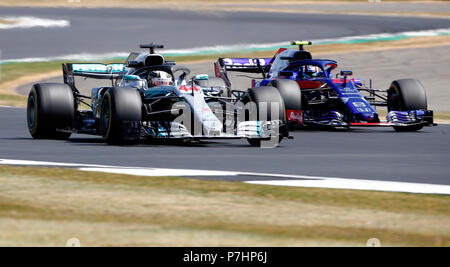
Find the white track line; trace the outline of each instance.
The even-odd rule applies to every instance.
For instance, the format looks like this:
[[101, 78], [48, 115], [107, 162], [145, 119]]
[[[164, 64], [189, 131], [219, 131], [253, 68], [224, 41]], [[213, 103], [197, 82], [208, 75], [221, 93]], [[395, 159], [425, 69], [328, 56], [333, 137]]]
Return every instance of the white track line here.
[[24, 107], [20, 107], [8, 106], [0, 105], [0, 108], [22, 108]]
[[58, 20], [43, 18], [24, 16], [17, 17], [0, 17], [0, 19], [10, 23], [0, 23], [0, 30], [4, 29], [25, 28], [40, 27], [49, 28], [58, 27], [58, 28], [62, 27], [66, 27], [70, 26], [70, 22], [67, 20]]
[[353, 179], [333, 178], [325, 178], [320, 180], [281, 180], [259, 181], [246, 181], [246, 183], [253, 184], [268, 185], [283, 186], [302, 187], [319, 188], [342, 189], [364, 190], [397, 192], [431, 194], [441, 194], [450, 195], [450, 186], [419, 183], [397, 182]]
[[156, 168], [127, 167], [87, 164], [63, 163], [39, 161], [0, 159], [0, 164], [5, 165], [32, 166], [65, 167], [74, 168], [83, 171], [89, 171], [111, 173], [144, 176], [236, 176], [240, 175], [245, 176], [274, 177], [285, 178], [281, 180], [242, 181], [251, 184], [303, 187], [340, 189], [367, 190], [414, 193], [450, 195], [450, 186], [446, 185], [442, 185], [419, 183], [381, 181], [362, 179], [352, 179], [332, 177], [305, 176], [303, 175], [290, 175], [263, 173], [225, 171], [217, 171], [182, 169]]
[[237, 172], [219, 171], [198, 170], [188, 169], [179, 169], [157, 168], [123, 168], [119, 167], [111, 168], [92, 168], [90, 167], [84, 168], [83, 167], [78, 170], [86, 171], [103, 172], [119, 174], [125, 174], [143, 176], [236, 176], [242, 173]]
[[185, 169], [154, 168], [140, 167], [128, 167], [105, 165], [88, 164], [66, 163], [40, 161], [22, 160], [0, 159], [0, 165], [32, 166], [65, 167], [71, 168], [75, 168], [79, 170], [86, 171], [105, 172], [109, 173], [124, 174], [143, 176], [235, 176], [241, 174], [240, 172], [222, 171], [195, 170]]

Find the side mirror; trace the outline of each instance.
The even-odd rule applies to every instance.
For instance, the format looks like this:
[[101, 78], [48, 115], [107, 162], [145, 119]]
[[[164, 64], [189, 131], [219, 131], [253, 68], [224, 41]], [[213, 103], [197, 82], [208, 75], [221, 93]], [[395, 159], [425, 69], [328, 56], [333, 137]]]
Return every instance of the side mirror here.
[[340, 73], [341, 76], [352, 76], [353, 74], [353, 72], [348, 70], [342, 70]]

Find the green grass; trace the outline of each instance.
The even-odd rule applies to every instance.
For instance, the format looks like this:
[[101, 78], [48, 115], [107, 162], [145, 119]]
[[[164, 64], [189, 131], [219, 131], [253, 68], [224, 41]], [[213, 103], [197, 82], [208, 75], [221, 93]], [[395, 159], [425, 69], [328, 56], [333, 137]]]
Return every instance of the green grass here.
[[14, 102], [22, 102], [26, 101], [26, 96], [16, 95], [1, 95], [0, 93], [0, 101], [5, 101], [5, 102], [9, 101]]
[[364, 246], [367, 239], [375, 237], [381, 240], [382, 245], [441, 246], [450, 246], [450, 196], [361, 191], [267, 186], [230, 182], [211, 181], [169, 177], [145, 177], [80, 171], [69, 169], [0, 166], [0, 182], [2, 186], [0, 198], [0, 245], [63, 245], [66, 239], [76, 236], [85, 245], [97, 245], [201, 246], [290, 246], [313, 245]]
[[1, 68], [1, 74], [0, 85], [3, 83], [14, 80], [20, 77], [27, 75], [40, 74], [56, 70], [61, 68], [62, 61], [51, 61], [49, 62], [42, 62], [20, 63], [14, 63], [2, 64], [0, 68]]
[[26, 97], [18, 95], [13, 92], [11, 87], [17, 86], [18, 84], [10, 85], [16, 80], [32, 75], [41, 74], [56, 70], [61, 67], [61, 62], [37, 62], [33, 63], [12, 63], [4, 64], [0, 65], [0, 105], [17, 106], [26, 106]]

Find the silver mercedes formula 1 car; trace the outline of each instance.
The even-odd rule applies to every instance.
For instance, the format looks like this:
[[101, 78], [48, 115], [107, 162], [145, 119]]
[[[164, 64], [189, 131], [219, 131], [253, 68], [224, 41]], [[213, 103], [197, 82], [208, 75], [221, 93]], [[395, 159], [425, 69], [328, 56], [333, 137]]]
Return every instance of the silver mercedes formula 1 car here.
[[[154, 48], [163, 48], [163, 45], [150, 44], [139, 47], [151, 49], [149, 53], [131, 52], [125, 63], [102, 64], [98, 63], [63, 63], [64, 83], [39, 83], [34, 85], [29, 93], [27, 109], [27, 122], [30, 133], [34, 138], [68, 139], [72, 133], [99, 135], [109, 144], [125, 143], [146, 139], [175, 139], [194, 140], [210, 138], [245, 138], [253, 146], [277, 144], [284, 138], [289, 136], [285, 116], [284, 102], [278, 90], [271, 86], [264, 86], [243, 91], [231, 91], [222, 79], [205, 75], [188, 76], [191, 70], [172, 61], [165, 60], [163, 56], [154, 52]], [[75, 84], [75, 75], [86, 78], [110, 80], [112, 84], [93, 88], [89, 97], [80, 93]], [[79, 107], [81, 103], [89, 106], [89, 110], [83, 110]]]

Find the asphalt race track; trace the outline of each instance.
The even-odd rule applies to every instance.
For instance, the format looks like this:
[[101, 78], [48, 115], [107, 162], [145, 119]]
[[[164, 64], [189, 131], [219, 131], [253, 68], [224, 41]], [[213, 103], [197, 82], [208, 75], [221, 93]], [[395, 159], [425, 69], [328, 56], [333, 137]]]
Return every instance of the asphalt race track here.
[[137, 48], [139, 43], [156, 42], [165, 44], [168, 49], [190, 48], [202, 46], [225, 45], [244, 43], [267, 43], [301, 39], [305, 40], [384, 33], [391, 33], [446, 28], [450, 28], [450, 20], [435, 18], [396, 17], [322, 14], [290, 14], [263, 12], [193, 12], [156, 9], [96, 8], [73, 9], [69, 8], [23, 8], [1, 7], [0, 16], [29, 16], [70, 21], [70, 27], [62, 28], [31, 28], [0, 30], [0, 49], [2, 53], [2, 59], [9, 59], [58, 56], [70, 54], [124, 52]]
[[0, 158], [45, 161], [99, 164], [123, 166], [217, 170], [304, 175], [361, 179], [370, 179], [384, 181], [418, 182], [424, 183], [450, 185], [450, 125], [442, 125], [411, 133], [398, 133], [389, 128], [356, 129], [348, 131], [293, 131], [294, 140], [284, 140], [278, 148], [266, 149], [249, 147], [245, 140], [217, 140], [185, 145], [165, 144], [144, 144], [129, 146], [110, 146], [103, 143], [100, 137], [81, 135], [73, 135], [68, 141], [36, 140], [31, 138], [26, 127], [26, 109], [1, 107], [0, 112]]

